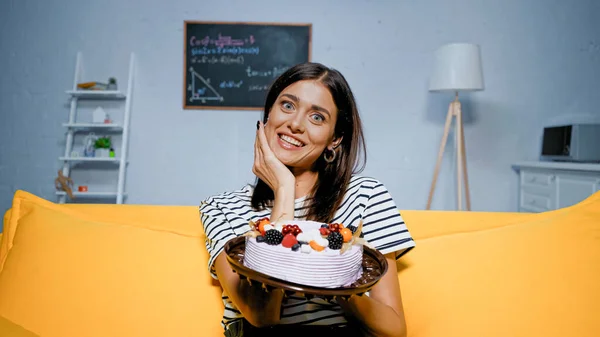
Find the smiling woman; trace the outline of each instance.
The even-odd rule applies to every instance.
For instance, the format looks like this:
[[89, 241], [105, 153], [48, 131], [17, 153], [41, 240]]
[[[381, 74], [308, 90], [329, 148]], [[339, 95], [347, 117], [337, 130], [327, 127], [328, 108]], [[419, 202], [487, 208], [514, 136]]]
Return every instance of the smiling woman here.
[[[351, 89], [342, 74], [335, 70], [316, 63], [306, 63], [294, 66], [278, 77], [271, 87], [266, 99], [263, 120], [258, 122], [252, 171], [257, 177], [256, 184], [208, 198], [200, 204], [201, 220], [207, 237], [206, 246], [210, 256], [208, 267], [212, 276], [222, 285], [225, 310], [222, 323], [227, 336], [268, 336], [293, 331], [310, 333], [314, 336], [342, 334], [346, 336], [405, 336], [406, 329], [395, 260], [414, 247], [414, 242], [391, 196], [383, 184], [376, 179], [358, 175], [365, 165], [365, 147], [361, 122]], [[259, 287], [251, 287], [233, 272], [224, 255], [223, 248], [226, 242], [250, 231], [250, 221], [256, 222], [265, 218], [280, 220], [310, 220], [325, 223], [343, 223], [350, 224], [362, 221], [364, 238], [388, 259], [389, 270], [366, 296], [354, 296], [346, 300], [339, 299], [333, 305], [323, 300], [292, 296], [283, 301], [283, 293], [278, 291], [265, 292]]]

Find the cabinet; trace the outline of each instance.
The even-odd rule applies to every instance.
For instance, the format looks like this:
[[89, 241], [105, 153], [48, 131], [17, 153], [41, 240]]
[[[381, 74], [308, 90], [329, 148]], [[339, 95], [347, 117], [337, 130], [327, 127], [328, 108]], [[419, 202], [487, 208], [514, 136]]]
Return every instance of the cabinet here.
[[520, 212], [541, 212], [558, 209], [570, 206], [580, 202], [596, 192], [600, 191], [600, 164], [556, 162], [522, 162], [512, 165], [519, 175], [519, 203], [518, 208]]
[[[126, 195], [124, 190], [127, 164], [129, 133], [135, 60], [135, 55], [131, 53], [129, 61], [129, 66], [126, 85], [117, 83], [117, 89], [121, 86], [126, 90], [83, 90], [78, 88], [78, 83], [85, 82], [82, 78], [82, 54], [78, 52], [76, 61], [74, 81], [72, 89], [65, 92], [69, 97], [70, 108], [68, 121], [62, 125], [66, 128], [66, 137], [64, 153], [59, 159], [62, 163], [62, 174], [66, 177], [73, 179], [72, 193], [75, 199], [103, 199], [103, 203], [110, 200], [118, 204], [122, 204]], [[83, 170], [95, 168], [95, 165], [106, 165], [102, 168], [113, 173], [117, 183], [110, 186], [103, 186], [95, 185], [86, 191], [79, 191], [78, 186], [87, 185], [86, 181], [78, 181], [72, 177], [75, 168]], [[113, 144], [115, 156], [84, 156], [82, 142], [75, 142], [75, 137], [85, 137], [85, 134], [101, 135], [110, 134], [111, 139], [119, 139]], [[119, 117], [119, 122], [108, 121], [103, 123], [94, 122], [91, 118], [81, 118], [79, 109], [84, 102], [101, 107], [108, 104], [120, 112]], [[60, 203], [72, 201], [63, 189], [56, 192]], [[87, 79], [87, 81], [94, 81], [94, 79]], [[94, 179], [92, 174], [90, 179]]]

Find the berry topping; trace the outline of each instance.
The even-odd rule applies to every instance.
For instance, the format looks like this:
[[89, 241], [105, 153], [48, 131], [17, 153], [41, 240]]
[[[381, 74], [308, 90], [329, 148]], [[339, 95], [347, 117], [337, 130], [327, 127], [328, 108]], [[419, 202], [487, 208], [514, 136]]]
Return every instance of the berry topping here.
[[292, 232], [293, 230], [293, 229], [292, 225], [285, 225], [284, 227], [283, 225], [282, 233], [284, 236]]
[[343, 242], [343, 235], [338, 232], [331, 232], [327, 238], [329, 242], [329, 248], [331, 249], [338, 250], [342, 248]]
[[281, 241], [282, 246], [286, 247], [287, 248], [291, 248], [295, 245], [299, 243], [298, 242], [296, 238], [293, 234], [289, 233], [291, 234], [286, 234], [283, 238], [282, 243]]
[[339, 232], [342, 227], [343, 229], [343, 225], [336, 223], [331, 223], [333, 224], [329, 224], [329, 230], [332, 232]]
[[352, 238], [352, 234], [353, 234], [351, 230], [347, 228], [344, 228], [340, 230], [340, 234], [342, 234], [343, 240], [344, 243], [349, 242]]
[[325, 236], [329, 235], [330, 231], [328, 228], [322, 227], [319, 230], [321, 235], [324, 236]]
[[257, 226], [263, 224], [263, 225], [266, 224], [270, 224], [270, 222], [269, 218], [265, 217], [260, 219], [256, 222]]
[[283, 234], [279, 231], [275, 229], [271, 229], [265, 232], [265, 242], [270, 245], [277, 245], [281, 243], [283, 239]]
[[298, 251], [300, 249], [301, 245], [300, 244], [296, 244], [292, 246], [292, 250], [294, 251]]
[[258, 236], [257, 235], [256, 240], [258, 243], [265, 242], [265, 237], [263, 236]]
[[322, 223], [321, 228], [329, 228], [329, 225], [327, 224], [323, 224]]
[[295, 236], [302, 232], [302, 230], [297, 226], [299, 225], [286, 225], [282, 227], [282, 232], [284, 236], [288, 234], [292, 234]]

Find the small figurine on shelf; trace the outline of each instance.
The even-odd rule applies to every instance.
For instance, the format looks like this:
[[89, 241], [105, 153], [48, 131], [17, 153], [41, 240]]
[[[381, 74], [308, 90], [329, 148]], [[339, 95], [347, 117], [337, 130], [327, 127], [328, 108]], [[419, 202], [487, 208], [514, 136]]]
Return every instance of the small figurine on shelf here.
[[104, 121], [105, 124], [109, 124], [112, 123], [112, 119], [111, 121], [110, 116], [108, 113], [106, 113]]
[[95, 150], [98, 154], [99, 157], [103, 157], [105, 158], [109, 157], [109, 150], [111, 147], [111, 141], [110, 137], [104, 136], [106, 137], [101, 137], [96, 140], [94, 145], [95, 149]]
[[75, 198], [72, 192], [72, 190], [71, 186], [73, 185], [73, 180], [69, 177], [64, 176], [62, 170], [58, 170], [58, 176], [55, 180], [55, 185], [56, 189], [62, 190], [66, 192], [69, 197], [69, 198], [73, 199]]
[[107, 90], [114, 91], [118, 90], [117, 89], [117, 83], [116, 78], [112, 77], [110, 77], [108, 81], [108, 83]]
[[105, 122], [105, 121], [108, 117], [108, 115], [102, 107], [97, 107], [93, 112], [93, 123], [100, 124]]

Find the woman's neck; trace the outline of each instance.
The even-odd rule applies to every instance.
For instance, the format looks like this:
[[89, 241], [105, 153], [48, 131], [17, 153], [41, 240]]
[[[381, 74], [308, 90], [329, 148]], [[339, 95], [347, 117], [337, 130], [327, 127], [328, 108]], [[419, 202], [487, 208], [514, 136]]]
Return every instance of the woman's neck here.
[[295, 194], [294, 198], [296, 199], [307, 196], [310, 193], [317, 182], [318, 177], [318, 173], [313, 171], [305, 170], [301, 172], [294, 172], [295, 178]]

